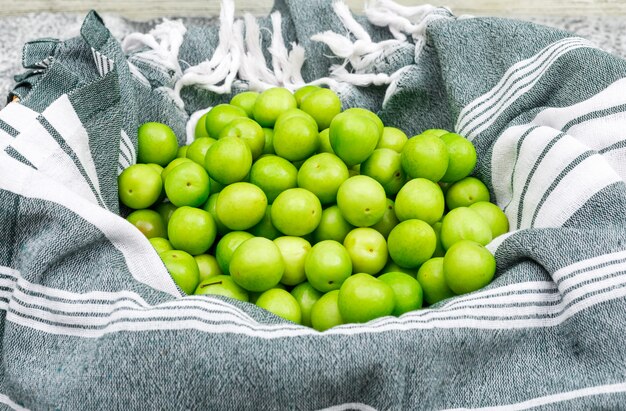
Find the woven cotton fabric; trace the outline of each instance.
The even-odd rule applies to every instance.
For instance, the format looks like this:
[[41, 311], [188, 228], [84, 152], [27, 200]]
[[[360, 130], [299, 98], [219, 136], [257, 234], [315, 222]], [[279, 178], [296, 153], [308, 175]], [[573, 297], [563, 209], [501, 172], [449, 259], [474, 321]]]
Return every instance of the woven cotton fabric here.
[[[235, 19], [226, 1], [221, 18], [186, 24], [166, 20], [160, 30], [130, 35], [122, 44], [111, 35], [95, 12], [87, 15], [79, 37], [66, 40], [38, 39], [24, 46], [24, 73], [18, 75], [12, 101], [0, 113], [0, 307], [1, 341], [0, 402], [12, 409], [238, 409], [366, 410], [449, 409], [621, 409], [626, 402], [626, 183], [626, 61], [568, 33], [532, 23], [494, 18], [457, 18], [445, 9], [405, 8], [383, 1], [363, 17], [346, 16], [340, 4], [319, 0], [277, 2], [271, 17]], [[506, 211], [512, 231], [488, 244], [497, 259], [497, 277], [488, 287], [397, 318], [388, 316], [365, 324], [347, 324], [322, 333], [290, 323], [250, 304], [219, 297], [182, 295], [145, 237], [124, 219], [117, 198], [117, 174], [136, 161], [138, 126], [147, 121], [161, 121], [173, 128], [183, 145], [194, 112], [230, 99], [233, 93], [251, 87], [287, 86], [293, 88], [312, 82], [327, 84], [339, 94], [345, 108], [356, 106], [374, 109], [388, 126], [400, 127], [410, 136], [429, 128], [447, 128], [468, 137], [477, 148], [479, 162], [474, 174], [488, 184], [493, 201]]]

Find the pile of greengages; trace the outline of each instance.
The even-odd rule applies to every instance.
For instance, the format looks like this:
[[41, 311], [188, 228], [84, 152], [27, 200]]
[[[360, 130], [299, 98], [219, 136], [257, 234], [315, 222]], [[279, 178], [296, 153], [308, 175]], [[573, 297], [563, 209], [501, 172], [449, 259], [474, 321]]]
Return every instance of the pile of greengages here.
[[216, 105], [197, 122], [194, 142], [180, 148], [172, 130], [164, 124], [152, 122], [141, 125], [138, 131], [138, 163], [127, 168], [118, 176], [120, 202], [135, 210], [126, 218], [148, 237], [177, 285], [187, 294], [214, 294], [251, 302], [283, 318], [321, 331], [345, 323], [365, 322], [383, 316], [398, 316], [453, 296], [478, 290], [490, 283], [496, 270], [495, 258], [484, 246], [495, 237], [509, 231], [506, 215], [492, 202], [486, 185], [470, 175], [476, 164], [476, 152], [471, 142], [457, 134], [433, 128], [409, 139], [402, 130], [385, 126], [375, 113], [358, 107], [342, 111], [340, 100], [331, 90], [307, 85], [294, 93], [282, 88], [271, 88], [261, 93], [245, 92], [234, 96], [229, 104]]

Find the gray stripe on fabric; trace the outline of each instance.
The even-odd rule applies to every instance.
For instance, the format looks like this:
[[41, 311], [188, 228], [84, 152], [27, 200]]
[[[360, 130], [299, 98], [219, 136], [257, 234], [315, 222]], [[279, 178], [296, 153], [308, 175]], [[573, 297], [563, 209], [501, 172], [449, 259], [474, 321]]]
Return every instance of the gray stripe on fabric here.
[[602, 154], [616, 150], [623, 149], [621, 148], [626, 148], [626, 140], [622, 140], [615, 143], [600, 150], [599, 153]]
[[89, 186], [100, 206], [106, 209], [107, 208], [93, 182], [87, 173], [78, 157], [72, 149], [66, 142], [60, 134], [44, 116], [40, 114], [37, 118], [38, 121], [55, 140], [66, 154], [71, 158], [80, 173]]
[[609, 116], [615, 114], [626, 112], [626, 103], [621, 105], [615, 106], [609, 108], [598, 110], [592, 111], [571, 120], [562, 127], [562, 132], [567, 132], [571, 128], [587, 121]]
[[583, 268], [573, 271], [562, 277], [555, 283], [559, 284], [565, 280], [578, 274], [580, 274], [588, 271], [606, 267], [626, 262], [626, 258], [619, 258], [614, 260], [608, 261], [588, 267]]
[[535, 163], [532, 168], [528, 175], [520, 196], [519, 201], [519, 205], [517, 215], [517, 229], [521, 228], [521, 222], [523, 213], [524, 205], [524, 201], [526, 194], [528, 190], [529, 184], [536, 171], [549, 151], [566, 133], [561, 132], [550, 141], [544, 148], [540, 154], [535, 161]]
[[[474, 120], [504, 100], [506, 93], [505, 91], [495, 102], [492, 102], [468, 120], [464, 129]], [[541, 65], [532, 71], [524, 75], [513, 80], [507, 90], [513, 89], [516, 84], [530, 77], [534, 77], [537, 71], [541, 71]], [[550, 52], [545, 61], [548, 61], [553, 55], [560, 53], [564, 49], [572, 46], [571, 42], [566, 42]], [[486, 119], [482, 122], [476, 125], [469, 130], [464, 132], [465, 135], [470, 135], [479, 127], [488, 122], [492, 121], [492, 117]], [[527, 66], [516, 69], [512, 74], [512, 75], [524, 69]], [[541, 56], [536, 57], [538, 58], [527, 64], [530, 65], [536, 63]], [[541, 76], [545, 75], [545, 69], [544, 72]], [[553, 61], [550, 66], [555, 63]], [[509, 96], [506, 100], [510, 100]]]
[[15, 159], [28, 166], [34, 169], [37, 169], [31, 162], [13, 147], [11, 146], [7, 146], [4, 151], [9, 155]]
[[561, 171], [542, 196], [540, 200], [537, 204], [531, 220], [530, 226], [534, 227], [536, 219], [540, 210], [551, 194], [565, 176], [570, 172], [578, 165], [588, 158], [597, 153], [593, 150], [588, 150], [577, 157], [571, 162]]
[[5, 120], [0, 119], [0, 129], [4, 131], [12, 137], [16, 137], [19, 133], [16, 129], [9, 124], [4, 121]]
[[[516, 174], [516, 170], [520, 153], [521, 147], [527, 136], [534, 131], [540, 127], [538, 126], [533, 126], [530, 128], [521, 135], [517, 143], [513, 169], [511, 175], [510, 183], [510, 187], [514, 187], [514, 179]], [[510, 204], [510, 203], [503, 208], [505, 212]]]
[[126, 166], [128, 166], [132, 163], [130, 161], [123, 151], [124, 150], [120, 150], [120, 154], [127, 163]]

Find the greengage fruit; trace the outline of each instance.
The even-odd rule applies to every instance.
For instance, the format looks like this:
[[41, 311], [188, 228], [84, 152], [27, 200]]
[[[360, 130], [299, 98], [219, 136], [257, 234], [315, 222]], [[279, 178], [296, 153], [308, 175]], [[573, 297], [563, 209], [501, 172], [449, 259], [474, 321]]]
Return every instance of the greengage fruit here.
[[202, 209], [187, 206], [183, 206], [174, 211], [170, 219], [167, 230], [169, 239], [175, 249], [182, 250], [187, 252], [192, 255], [197, 255], [205, 253], [212, 245], [216, 237], [216, 226], [210, 214]]
[[337, 204], [344, 218], [351, 224], [358, 227], [366, 227], [374, 225], [383, 218], [387, 205], [385, 192], [382, 186], [375, 180], [370, 177], [361, 175], [357, 175], [349, 178], [340, 185], [337, 194]]
[[391, 315], [399, 316], [405, 313], [419, 309], [422, 307], [423, 299], [423, 293], [422, 288], [417, 280], [410, 275], [400, 272], [389, 272], [378, 277], [378, 279], [388, 284], [392, 289], [394, 293], [394, 309]]
[[134, 211], [128, 215], [127, 220], [136, 227], [149, 239], [156, 237], [166, 237], [167, 235], [165, 224], [160, 214], [154, 210], [146, 209]]
[[458, 294], [463, 294], [478, 290], [489, 284], [495, 275], [496, 267], [495, 258], [487, 248], [476, 242], [464, 240], [456, 243], [449, 248], [443, 259], [443, 272], [446, 283], [452, 291]]
[[180, 250], [170, 250], [164, 252], [159, 255], [175, 283], [180, 287], [182, 291], [189, 295], [193, 294], [199, 282], [199, 272], [197, 264], [194, 258], [189, 254]]
[[138, 145], [138, 152], [137, 163], [154, 163], [165, 166], [176, 157], [179, 148], [176, 136], [171, 128], [164, 124], [156, 122], [147, 122], [140, 126], [137, 133]]
[[297, 301], [288, 291], [280, 289], [274, 288], [266, 291], [261, 294], [256, 301], [256, 305], [278, 316], [300, 325], [302, 318], [300, 306]]
[[217, 139], [220, 133], [224, 127], [236, 118], [247, 117], [247, 113], [239, 107], [229, 104], [220, 104], [215, 106], [206, 114], [205, 121], [206, 129], [210, 137]]
[[247, 291], [235, 283], [233, 279], [228, 275], [216, 275], [202, 280], [198, 285], [194, 293], [196, 295], [218, 295], [228, 297], [242, 301], [247, 302], [249, 301], [249, 296]]
[[455, 294], [447, 285], [443, 272], [443, 257], [435, 257], [422, 264], [417, 273], [417, 277], [416, 277], [422, 288], [424, 300], [430, 305], [434, 304], [445, 299], [455, 296]]
[[219, 220], [227, 227], [232, 230], [245, 230], [250, 228], [259, 223], [265, 214], [267, 203], [267, 198], [260, 188], [250, 183], [244, 182], [239, 182], [226, 186], [219, 194], [216, 204], [216, 212]]
[[240, 286], [249, 291], [258, 292], [266, 291], [275, 286], [279, 283], [283, 275], [285, 269], [285, 265], [279, 249], [274, 242], [268, 239], [260, 237], [253, 237], [243, 242], [237, 247], [232, 255], [229, 266], [229, 272], [235, 282]]
[[394, 262], [403, 267], [410, 268], [416, 268], [432, 257], [436, 246], [436, 236], [432, 227], [422, 220], [410, 219], [399, 223], [390, 233], [388, 237], [387, 242], [389, 253]]
[[316, 301], [311, 310], [310, 319], [311, 317], [311, 326], [318, 331], [323, 331], [339, 325], [344, 324], [344, 321], [339, 310], [338, 302], [339, 290], [334, 290], [324, 294]]
[[343, 320], [347, 323], [363, 323], [374, 319], [392, 314], [395, 307], [395, 299], [393, 290], [387, 283], [376, 278], [368, 274], [361, 273], [357, 273], [344, 281], [339, 291], [338, 300], [339, 311]]
[[349, 253], [342, 244], [332, 240], [325, 240], [314, 245], [308, 253], [305, 259], [305, 272], [308, 282], [317, 290], [323, 292], [339, 289], [341, 285], [352, 273], [352, 263]]

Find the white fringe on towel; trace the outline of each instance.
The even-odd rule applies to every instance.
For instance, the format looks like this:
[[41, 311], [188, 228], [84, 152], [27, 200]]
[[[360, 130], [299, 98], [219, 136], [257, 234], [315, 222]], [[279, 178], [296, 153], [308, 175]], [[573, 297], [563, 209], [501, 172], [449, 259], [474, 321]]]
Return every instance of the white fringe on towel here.
[[[182, 72], [178, 58], [179, 53], [186, 31], [186, 29], [182, 22], [164, 19], [163, 22], [154, 27], [148, 34], [136, 33], [132, 33], [125, 37], [122, 43], [122, 48], [125, 54], [130, 54], [137, 51], [137, 56], [145, 60], [150, 61], [169, 70], [173, 71], [175, 78], [181, 77]], [[148, 80], [143, 75], [135, 65], [129, 62], [129, 68], [132, 74], [145, 84], [149, 84]], [[145, 48], [148, 50], [140, 51]]]
[[[395, 39], [382, 41], [377, 43], [372, 41], [365, 29], [354, 19], [347, 6], [342, 0], [333, 0], [333, 9], [349, 33], [345, 36], [329, 31], [312, 36], [312, 40], [325, 43], [337, 57], [345, 58], [343, 64], [331, 67], [330, 78], [336, 82], [343, 82], [357, 86], [380, 85], [389, 84], [383, 102], [383, 106], [397, 88], [397, 83], [409, 67], [404, 67], [391, 74], [381, 73], [373, 73], [375, 62], [393, 53], [400, 47], [405, 44], [409, 34], [415, 46], [415, 56], [413, 60], [417, 61], [425, 43], [425, 29], [434, 19], [449, 18], [445, 14], [437, 13], [438, 8], [428, 4], [424, 5], [409, 7], [399, 5], [390, 0], [377, 0], [371, 5], [367, 5], [365, 12], [370, 22], [376, 26], [388, 27]], [[320, 79], [315, 83], [322, 84], [327, 84], [334, 89], [333, 82], [328, 79]], [[354, 42], [349, 38], [350, 34], [356, 38]], [[349, 63], [351, 71], [346, 70]]]

